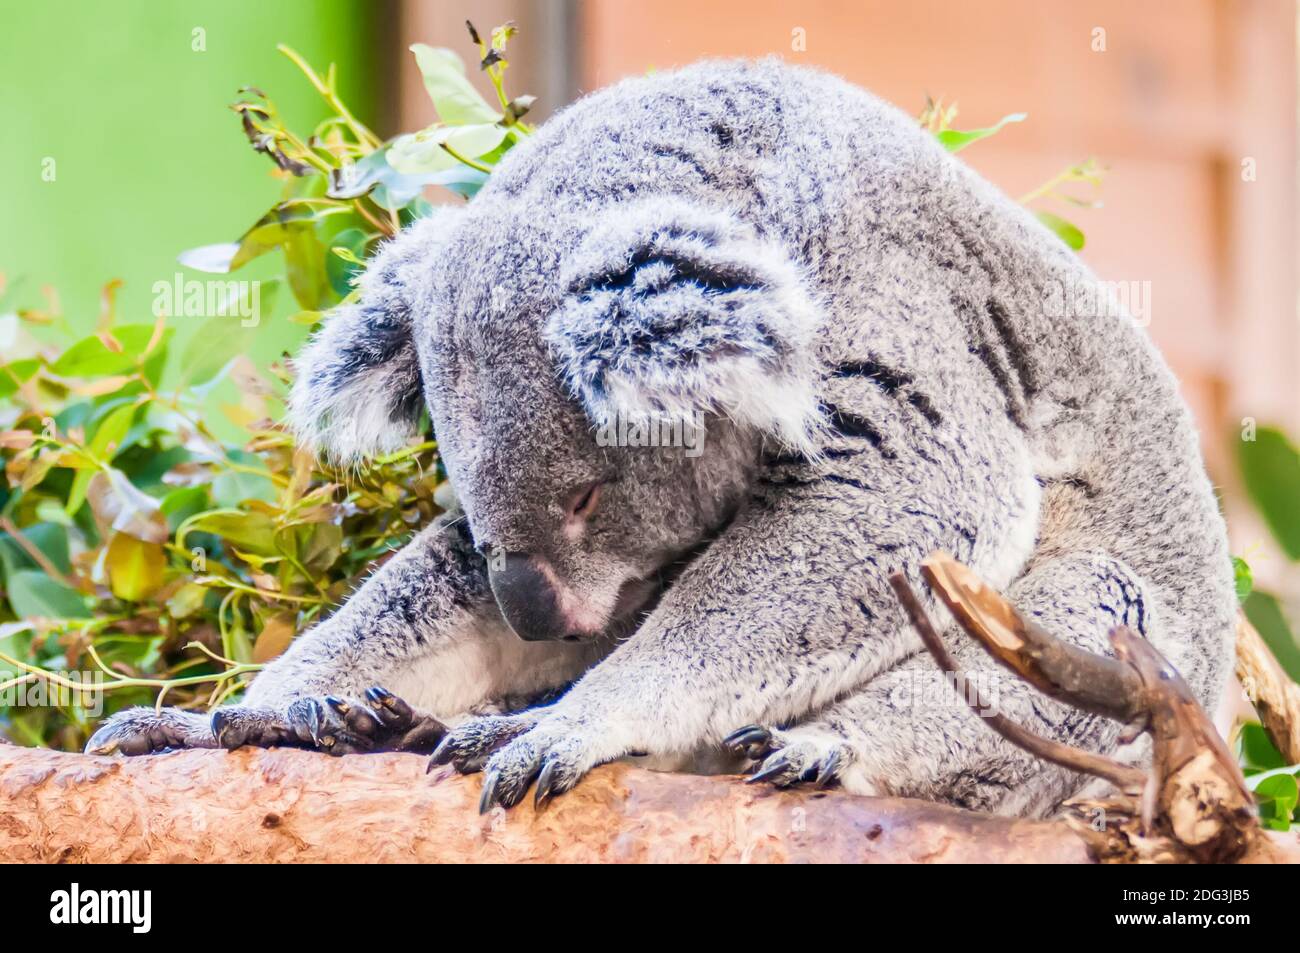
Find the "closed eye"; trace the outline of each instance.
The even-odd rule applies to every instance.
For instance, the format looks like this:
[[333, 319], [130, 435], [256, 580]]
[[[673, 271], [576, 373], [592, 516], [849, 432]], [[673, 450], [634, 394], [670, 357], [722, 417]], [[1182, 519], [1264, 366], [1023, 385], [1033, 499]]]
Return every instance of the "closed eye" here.
[[599, 500], [602, 481], [595, 481], [583, 488], [574, 498], [568, 509], [569, 516], [578, 519], [587, 519], [595, 509]]

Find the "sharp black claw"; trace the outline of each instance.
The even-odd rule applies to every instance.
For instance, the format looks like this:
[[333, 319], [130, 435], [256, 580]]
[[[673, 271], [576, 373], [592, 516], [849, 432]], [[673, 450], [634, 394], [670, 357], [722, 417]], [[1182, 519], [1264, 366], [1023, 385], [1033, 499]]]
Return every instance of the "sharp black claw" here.
[[395, 700], [395, 696], [384, 688], [380, 686], [373, 686], [366, 690], [365, 694], [367, 698], [371, 703], [385, 707], [390, 707]]
[[212, 713], [210, 724], [212, 732], [218, 743], [224, 747], [223, 740], [223, 736], [228, 720], [228, 716], [226, 712], [219, 710]]
[[319, 703], [314, 699], [309, 699], [307, 703], [307, 725], [313, 742], [318, 745], [322, 743], [321, 729], [322, 725], [322, 712]]
[[534, 805], [536, 809], [541, 809], [556, 792], [555, 787], [556, 761], [546, 761], [537, 780], [534, 796]]
[[330, 695], [325, 697], [325, 701], [329, 704], [331, 708], [341, 716], [346, 716], [350, 710], [350, 706], [342, 699], [336, 696]]
[[451, 743], [452, 737], [449, 733], [441, 741], [430, 756], [427, 773], [435, 767], [447, 764], [455, 757], [455, 751]]
[[836, 748], [826, 757], [819, 767], [814, 784], [817, 789], [825, 788], [828, 784], [836, 779], [841, 759], [841, 750]]
[[722, 744], [727, 747], [739, 751], [743, 751], [757, 744], [765, 744], [771, 740], [771, 734], [769, 730], [759, 725], [748, 725], [737, 730], [724, 738]]
[[500, 777], [499, 771], [491, 771], [484, 775], [483, 785], [478, 808], [480, 815], [488, 813], [492, 808], [496, 799], [496, 790]]
[[789, 762], [783, 758], [779, 758], [776, 762], [750, 776], [746, 779], [746, 783], [751, 784], [775, 778], [788, 772], [789, 766]]

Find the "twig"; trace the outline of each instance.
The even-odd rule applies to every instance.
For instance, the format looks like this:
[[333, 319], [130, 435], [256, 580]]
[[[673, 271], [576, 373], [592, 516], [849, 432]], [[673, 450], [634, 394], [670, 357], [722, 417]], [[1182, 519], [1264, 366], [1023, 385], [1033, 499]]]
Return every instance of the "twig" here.
[[926, 647], [942, 671], [951, 675], [957, 690], [975, 712], [995, 731], [1009, 742], [1038, 757], [1069, 769], [1108, 780], [1123, 790], [1140, 790], [1146, 781], [1146, 772], [1119, 763], [1107, 758], [1077, 749], [1032, 733], [998, 713], [989, 710], [979, 702], [977, 691], [973, 694], [965, 675], [949, 652], [927, 616], [923, 607], [902, 573], [894, 573], [889, 578], [890, 583]]
[[1049, 696], [1086, 711], [1129, 723], [1142, 716], [1140, 693], [1141, 683], [1137, 674], [1126, 664], [1064, 643], [1018, 613], [1013, 606], [985, 584], [971, 570], [943, 553], [935, 553], [922, 562], [921, 570], [928, 583], [966, 631], [972, 635], [996, 661]]
[[50, 578], [75, 591], [80, 591], [81, 587], [55, 566], [45, 554], [20, 532], [8, 517], [0, 516], [0, 529], [11, 537], [16, 545], [24, 550]]

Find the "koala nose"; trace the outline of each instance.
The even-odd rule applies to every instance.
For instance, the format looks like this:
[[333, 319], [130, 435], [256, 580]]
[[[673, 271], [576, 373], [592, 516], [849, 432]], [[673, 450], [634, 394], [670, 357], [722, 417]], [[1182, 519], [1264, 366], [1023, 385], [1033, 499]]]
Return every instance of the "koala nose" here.
[[533, 557], [527, 554], [509, 553], [504, 558], [504, 567], [497, 569], [489, 568], [489, 583], [498, 606], [513, 631], [524, 641], [545, 641], [562, 640], [571, 635], [560, 612], [558, 595], [552, 583], [538, 567]]

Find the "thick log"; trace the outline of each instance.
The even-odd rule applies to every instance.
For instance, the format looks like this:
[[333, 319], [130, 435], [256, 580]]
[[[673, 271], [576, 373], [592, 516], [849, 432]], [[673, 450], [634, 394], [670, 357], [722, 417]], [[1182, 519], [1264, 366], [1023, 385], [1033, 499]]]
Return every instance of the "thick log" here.
[[424, 757], [396, 754], [331, 757], [295, 750], [184, 751], [126, 760], [2, 745], [0, 749], [0, 858], [10, 862], [378, 862], [1089, 862], [1086, 842], [1064, 823], [1003, 819], [915, 800], [855, 797], [838, 792], [781, 792], [729, 778], [662, 774], [623, 765], [600, 767], [572, 791], [536, 812], [529, 802], [511, 811], [478, 816], [479, 779], [445, 772], [426, 776]]

